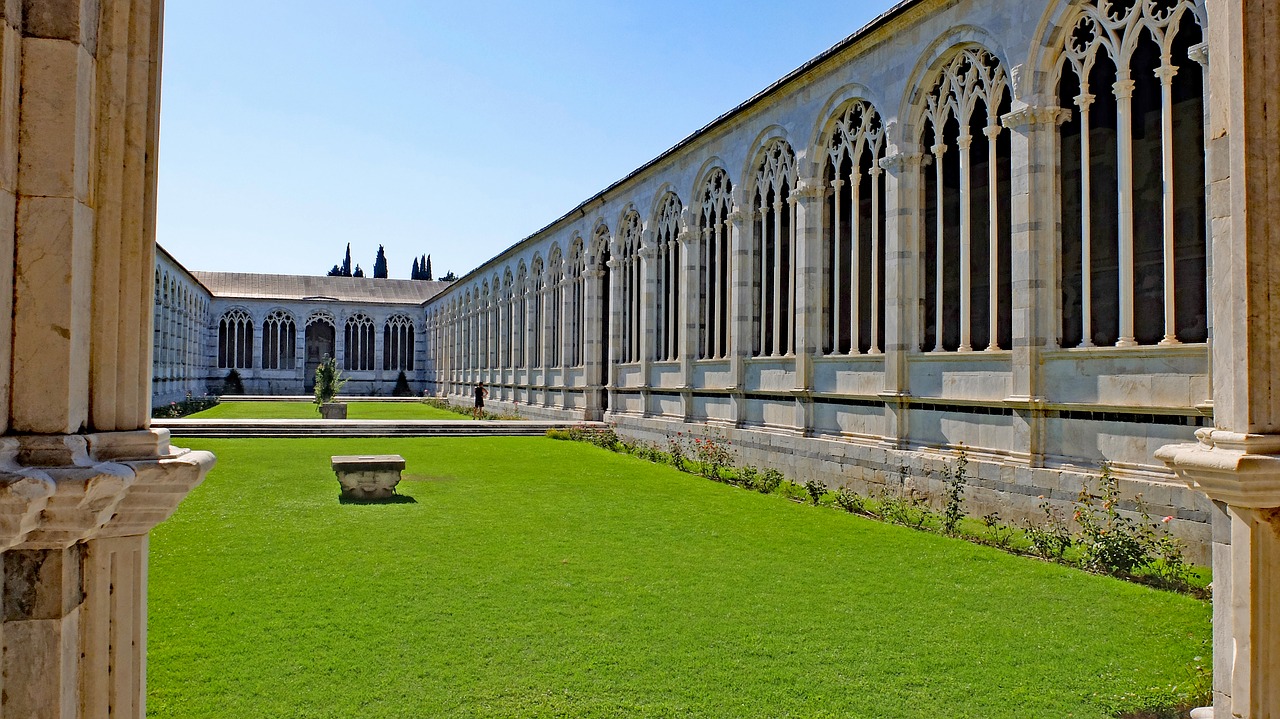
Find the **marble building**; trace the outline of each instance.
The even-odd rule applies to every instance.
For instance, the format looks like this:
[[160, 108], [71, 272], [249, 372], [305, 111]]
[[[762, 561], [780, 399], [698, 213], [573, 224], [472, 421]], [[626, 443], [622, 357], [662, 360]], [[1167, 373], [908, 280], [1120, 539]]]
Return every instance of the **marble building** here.
[[1276, 125], [1256, 103], [1272, 102], [1280, 6], [1246, 0], [909, 0], [460, 279], [426, 304], [430, 379], [437, 393], [467, 403], [473, 382], [488, 383], [493, 405], [525, 414], [607, 420], [630, 437], [657, 440], [674, 432], [718, 434], [732, 441], [739, 459], [867, 491], [902, 481], [937, 495], [941, 468], [961, 450], [970, 458], [969, 510], [1016, 520], [1035, 515], [1044, 501], [1065, 507], [1105, 461], [1120, 478], [1131, 509], [1139, 498], [1216, 570], [1216, 703], [1221, 716], [1280, 717], [1280, 593], [1274, 592], [1280, 545], [1280, 487], [1274, 457], [1280, 412], [1272, 387], [1278, 334], [1274, 331], [1277, 231], [1264, 220], [1277, 212]]
[[312, 392], [316, 368], [325, 356], [335, 357], [348, 380], [344, 393], [363, 395], [391, 395], [401, 371], [415, 396], [426, 390], [424, 302], [450, 284], [446, 282], [387, 279], [189, 271], [161, 247], [156, 247], [152, 405], [157, 406], [192, 396], [218, 393], [232, 368], [240, 374], [247, 394], [302, 395]]

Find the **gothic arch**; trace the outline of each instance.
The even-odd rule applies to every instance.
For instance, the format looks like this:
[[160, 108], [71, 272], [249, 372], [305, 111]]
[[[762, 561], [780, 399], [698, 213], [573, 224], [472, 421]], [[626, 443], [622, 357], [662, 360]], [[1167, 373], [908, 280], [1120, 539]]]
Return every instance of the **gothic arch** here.
[[750, 205], [750, 199], [757, 189], [755, 178], [758, 169], [767, 151], [778, 142], [784, 143], [791, 151], [794, 166], [794, 148], [784, 127], [775, 124], [767, 127], [759, 133], [747, 147], [751, 148], [746, 157], [745, 164], [738, 173], [740, 177], [745, 178], [739, 185], [742, 195], [735, 198], [735, 205], [743, 207]]
[[917, 89], [919, 101], [913, 111], [913, 138], [926, 152], [932, 169], [922, 174], [924, 196], [919, 271], [923, 315], [920, 349], [937, 352], [1010, 349], [1012, 344], [1012, 234], [1010, 197], [1012, 177], [1010, 131], [1001, 126], [1001, 118], [1010, 110], [1013, 94], [1005, 63], [983, 46], [968, 44], [950, 47]]
[[[695, 199], [695, 203], [700, 200], [707, 187], [710, 178], [718, 172], [731, 181], [731, 175], [728, 170], [728, 165], [719, 155], [712, 155], [703, 162], [695, 175], [695, 180], [688, 196]], [[738, 198], [730, 197], [731, 208], [736, 205], [734, 201]], [[729, 185], [732, 189], [732, 181]]]
[[[900, 143], [894, 143], [909, 146], [918, 141], [927, 109], [926, 97], [932, 92], [937, 78], [958, 53], [970, 48], [977, 48], [986, 52], [998, 61], [1001, 67], [1010, 68], [1017, 66], [1009, 61], [1008, 54], [996, 37], [983, 28], [972, 25], [958, 25], [936, 39], [920, 57], [909, 76], [901, 103], [898, 109]], [[1017, 100], [1016, 91], [1011, 82], [1011, 99]]]
[[871, 89], [860, 83], [847, 83], [832, 93], [814, 118], [809, 136], [807, 158], [811, 158], [808, 176], [817, 176], [825, 157], [825, 148], [838, 118], [839, 110], [857, 101], [863, 102], [878, 110], [884, 104]]

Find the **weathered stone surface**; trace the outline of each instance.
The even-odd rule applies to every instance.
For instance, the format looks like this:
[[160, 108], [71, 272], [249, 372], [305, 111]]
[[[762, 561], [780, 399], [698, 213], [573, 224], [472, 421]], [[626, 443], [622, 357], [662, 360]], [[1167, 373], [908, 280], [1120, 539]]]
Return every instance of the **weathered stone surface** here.
[[331, 456], [331, 463], [341, 487], [343, 496], [359, 500], [372, 500], [387, 499], [395, 495], [395, 489], [401, 478], [401, 473], [406, 463], [401, 455], [353, 455], [353, 456]]

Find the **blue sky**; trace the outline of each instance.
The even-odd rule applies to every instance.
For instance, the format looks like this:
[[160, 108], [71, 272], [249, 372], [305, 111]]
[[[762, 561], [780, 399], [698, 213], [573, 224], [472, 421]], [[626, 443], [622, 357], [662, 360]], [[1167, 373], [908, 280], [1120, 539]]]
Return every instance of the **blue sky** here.
[[190, 269], [323, 275], [352, 243], [353, 260], [370, 272], [378, 245], [385, 245], [392, 277], [408, 277], [413, 256], [430, 253], [437, 276], [450, 269], [462, 274], [551, 221], [851, 33], [893, 4], [891, 0], [756, 2], [486, 2], [279, 0], [179, 0], [166, 6], [158, 222], [158, 240]]

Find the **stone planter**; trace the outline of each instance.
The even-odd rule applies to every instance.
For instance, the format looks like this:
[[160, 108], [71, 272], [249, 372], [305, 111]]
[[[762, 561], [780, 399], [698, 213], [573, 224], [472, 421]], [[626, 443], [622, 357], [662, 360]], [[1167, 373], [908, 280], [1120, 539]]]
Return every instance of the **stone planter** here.
[[401, 473], [406, 463], [401, 455], [363, 455], [361, 456], [331, 456], [331, 465], [338, 479], [344, 498], [359, 500], [378, 500], [389, 499], [395, 495], [395, 488], [401, 478]]
[[320, 414], [323, 419], [347, 419], [347, 405], [344, 403], [325, 403], [320, 405]]

